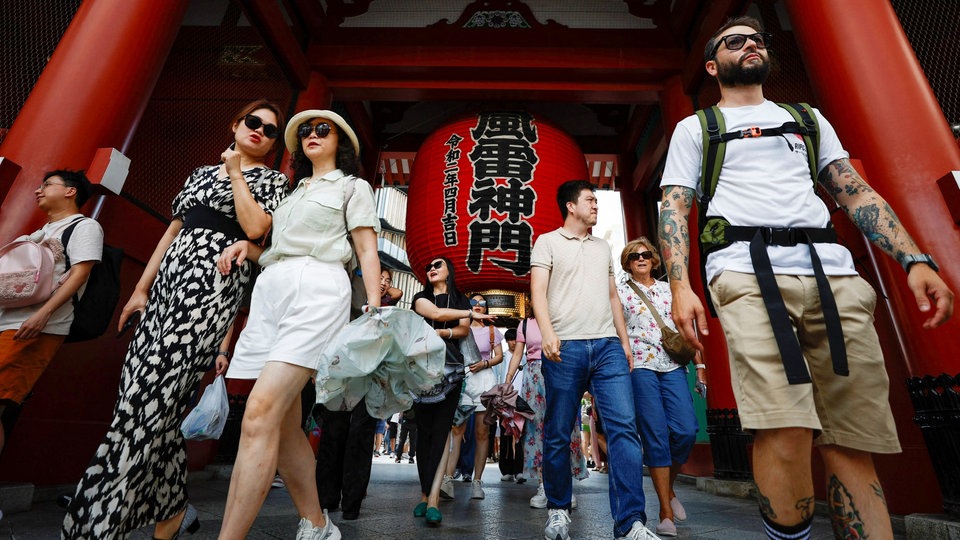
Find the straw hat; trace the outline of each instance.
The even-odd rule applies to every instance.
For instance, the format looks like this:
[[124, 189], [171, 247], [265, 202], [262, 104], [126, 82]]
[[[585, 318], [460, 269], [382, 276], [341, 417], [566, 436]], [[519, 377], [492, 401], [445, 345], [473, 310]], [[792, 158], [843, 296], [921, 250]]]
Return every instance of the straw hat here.
[[349, 138], [358, 157], [360, 153], [360, 149], [358, 139], [354, 131], [341, 116], [332, 111], [326, 110], [305, 110], [294, 115], [287, 124], [284, 135], [285, 144], [288, 151], [292, 153], [299, 148], [299, 141], [298, 132], [299, 126], [314, 119], [321, 118], [333, 122], [338, 128], [340, 134], [345, 134]]

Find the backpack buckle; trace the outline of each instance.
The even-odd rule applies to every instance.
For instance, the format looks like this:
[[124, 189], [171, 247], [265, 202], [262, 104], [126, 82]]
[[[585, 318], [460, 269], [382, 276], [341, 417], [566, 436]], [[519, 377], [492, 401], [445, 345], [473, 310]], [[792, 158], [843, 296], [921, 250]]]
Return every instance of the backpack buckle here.
[[797, 229], [791, 228], [759, 227], [760, 232], [765, 244], [769, 245], [786, 246], [795, 246], [799, 243], [798, 238]]
[[741, 133], [742, 138], [754, 138], [762, 136], [762, 129], [759, 127], [753, 127], [742, 130]]

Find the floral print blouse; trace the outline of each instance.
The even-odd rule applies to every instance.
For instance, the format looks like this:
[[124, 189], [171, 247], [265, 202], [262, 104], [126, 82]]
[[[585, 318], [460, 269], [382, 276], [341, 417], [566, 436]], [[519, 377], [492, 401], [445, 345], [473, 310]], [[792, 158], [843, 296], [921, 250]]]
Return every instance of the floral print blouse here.
[[[627, 333], [634, 357], [633, 362], [634, 368], [642, 368], [662, 372], [672, 371], [681, 367], [671, 360], [663, 348], [660, 328], [655, 318], [642, 300], [626, 281], [618, 285], [618, 293], [623, 307]], [[672, 329], [677, 329], [672, 319], [672, 295], [668, 283], [656, 280], [652, 286], [647, 287], [628, 277], [647, 297], [650, 302], [658, 311], [665, 324]]]

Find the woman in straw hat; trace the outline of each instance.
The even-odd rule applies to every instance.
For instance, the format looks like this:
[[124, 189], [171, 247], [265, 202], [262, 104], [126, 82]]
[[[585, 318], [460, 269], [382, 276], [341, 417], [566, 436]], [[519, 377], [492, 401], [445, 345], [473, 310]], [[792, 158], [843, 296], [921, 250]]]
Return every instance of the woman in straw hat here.
[[321, 350], [349, 320], [351, 282], [344, 267], [356, 249], [369, 304], [378, 308], [380, 296], [377, 239], [379, 228], [372, 188], [367, 182], [354, 176], [358, 171], [359, 146], [356, 135], [343, 118], [328, 110], [308, 110], [294, 115], [284, 132], [287, 149], [292, 153], [298, 187], [275, 209], [272, 245], [264, 251], [249, 242], [239, 242], [224, 251], [219, 262], [221, 272], [229, 272], [233, 264], [253, 257], [264, 269], [253, 290], [249, 320], [238, 341], [227, 378], [257, 379], [246, 403], [239, 448], [232, 475], [220, 538], [238, 539], [245, 538], [270, 488], [275, 471], [279, 471], [301, 517], [297, 539], [336, 540], [342, 536], [320, 505], [314, 471], [314, 455], [301, 429], [300, 391], [317, 370]]

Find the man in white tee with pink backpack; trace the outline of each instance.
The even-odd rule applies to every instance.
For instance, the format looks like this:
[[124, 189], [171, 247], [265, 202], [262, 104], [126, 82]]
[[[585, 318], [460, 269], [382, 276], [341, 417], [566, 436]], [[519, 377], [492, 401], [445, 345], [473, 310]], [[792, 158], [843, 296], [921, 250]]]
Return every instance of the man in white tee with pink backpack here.
[[[0, 249], [0, 415], [8, 405], [20, 405], [28, 395], [69, 333], [74, 315], [72, 297], [81, 295], [93, 267], [102, 257], [103, 231], [97, 222], [80, 214], [79, 210], [92, 194], [92, 185], [82, 172], [59, 170], [47, 173], [35, 192], [39, 209], [47, 213], [47, 223], [40, 229]], [[68, 229], [72, 230], [65, 250], [61, 239]], [[4, 445], [4, 434], [0, 428], [0, 453]]]

